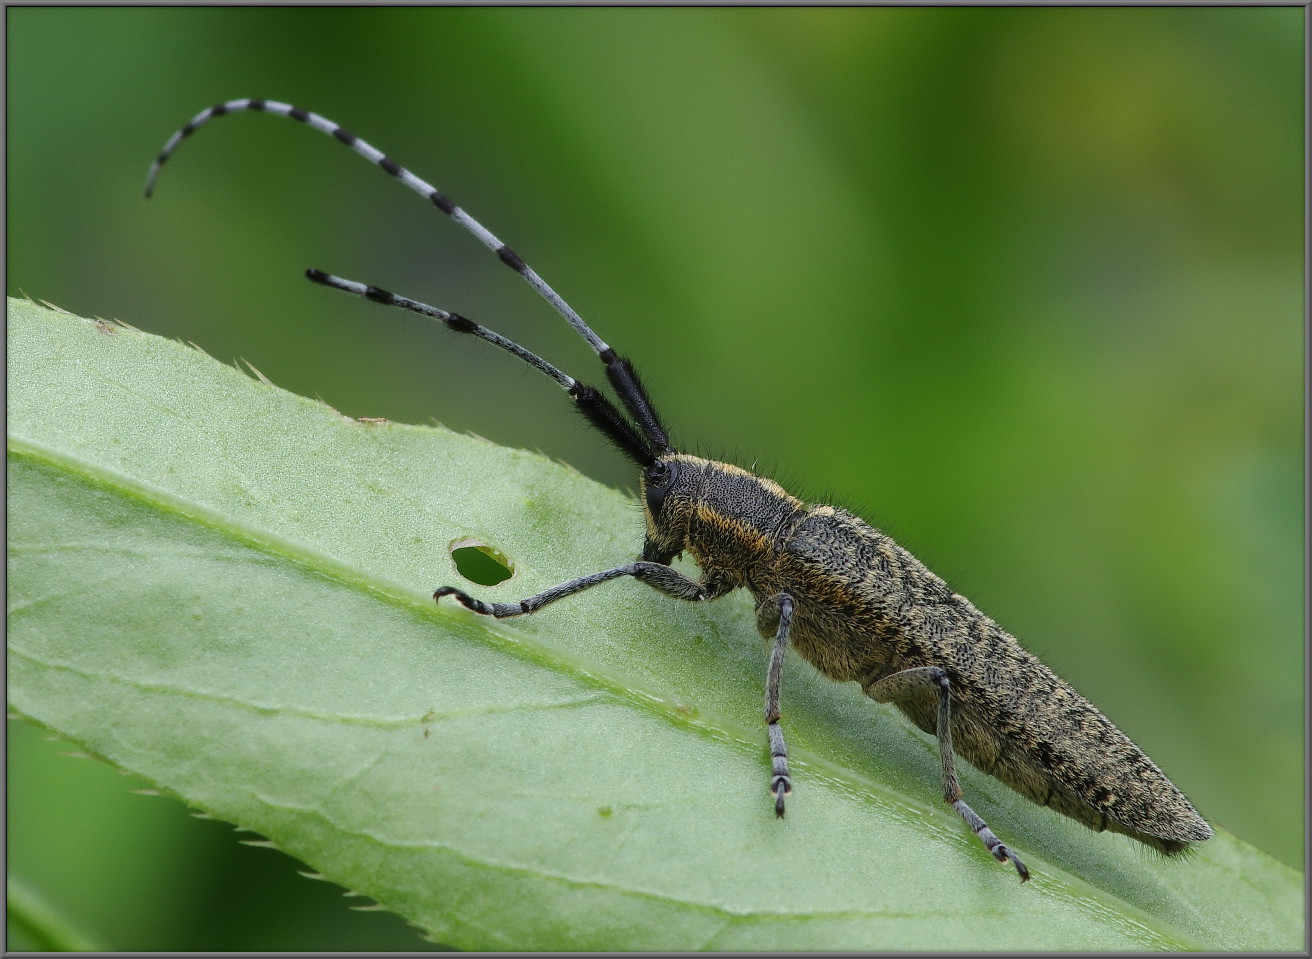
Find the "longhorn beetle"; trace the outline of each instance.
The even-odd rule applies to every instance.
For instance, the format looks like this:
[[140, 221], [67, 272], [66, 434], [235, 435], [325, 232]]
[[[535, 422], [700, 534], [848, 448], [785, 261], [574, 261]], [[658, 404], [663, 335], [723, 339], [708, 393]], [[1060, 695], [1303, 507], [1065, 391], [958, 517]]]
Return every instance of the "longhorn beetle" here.
[[[216, 116], [253, 110], [290, 117], [337, 139], [426, 199], [485, 245], [545, 299], [583, 338], [599, 358], [624, 411], [596, 389], [580, 382], [529, 350], [468, 318], [375, 287], [310, 269], [306, 276], [314, 282], [443, 321], [452, 330], [481, 338], [526, 362], [563, 387], [585, 418], [639, 468], [646, 533], [640, 560], [580, 577], [516, 602], [485, 602], [447, 585], [434, 591], [435, 601], [448, 596], [478, 614], [502, 618], [531, 614], [551, 603], [609, 581], [629, 576], [675, 599], [698, 602], [716, 599], [741, 586], [754, 596], [758, 632], [771, 644], [765, 687], [765, 717], [772, 760], [771, 792], [777, 817], [783, 817], [791, 786], [780, 708], [780, 680], [788, 645], [834, 681], [857, 681], [876, 702], [891, 703], [939, 742], [943, 795], [998, 862], [1011, 862], [1024, 882], [1029, 870], [964, 800], [953, 762], [956, 753], [1037, 804], [1047, 805], [1095, 830], [1118, 831], [1171, 856], [1213, 833], [1177, 788], [1127, 736], [1013, 638], [889, 537], [848, 512], [826, 505], [807, 505], [770, 480], [734, 466], [676, 451], [630, 362], [616, 354], [548, 284], [512, 250], [434, 187], [329, 119], [286, 103], [240, 98], [203, 110], [169, 139], [149, 171], [145, 194], [150, 197], [160, 169], [183, 140]], [[686, 551], [703, 573], [698, 581], [669, 565]]]

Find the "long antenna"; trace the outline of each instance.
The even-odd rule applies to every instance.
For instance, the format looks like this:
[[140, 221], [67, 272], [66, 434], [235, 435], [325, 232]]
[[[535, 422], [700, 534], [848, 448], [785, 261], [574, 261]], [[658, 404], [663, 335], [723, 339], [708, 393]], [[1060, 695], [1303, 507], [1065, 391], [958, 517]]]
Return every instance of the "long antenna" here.
[[573, 326], [599, 356], [610, 349], [555, 290], [492, 233], [433, 186], [341, 126], [318, 114], [278, 101], [248, 98], [229, 101], [202, 110], [170, 138], [152, 165], [147, 178], [145, 195], [150, 198], [162, 166], [182, 142], [202, 126], [217, 117], [234, 113], [252, 111], [284, 116], [300, 121], [338, 140], [372, 163], [398, 179], [407, 187], [426, 199], [474, 236], [527, 282]]
[[653, 449], [658, 452], [670, 449], [668, 436], [629, 362], [621, 357], [587, 325], [573, 308], [508, 246], [433, 186], [349, 131], [321, 115], [279, 101], [248, 98], [229, 101], [204, 109], [171, 136], [150, 168], [145, 187], [146, 197], [152, 196], [160, 170], [180, 144], [202, 126], [216, 117], [239, 112], [265, 112], [298, 120], [338, 140], [430, 202], [496, 254], [500, 260], [518, 274], [580, 334], [606, 366], [607, 376]]
[[583, 414], [626, 455], [642, 466], [650, 466], [664, 450], [656, 450], [613, 405], [605, 396], [592, 387], [578, 381], [536, 354], [503, 336], [464, 317], [391, 292], [378, 287], [338, 277], [316, 269], [308, 269], [306, 277], [316, 283], [360, 296], [372, 302], [400, 308], [442, 321], [453, 331], [471, 334], [512, 354], [549, 377], [565, 390]]

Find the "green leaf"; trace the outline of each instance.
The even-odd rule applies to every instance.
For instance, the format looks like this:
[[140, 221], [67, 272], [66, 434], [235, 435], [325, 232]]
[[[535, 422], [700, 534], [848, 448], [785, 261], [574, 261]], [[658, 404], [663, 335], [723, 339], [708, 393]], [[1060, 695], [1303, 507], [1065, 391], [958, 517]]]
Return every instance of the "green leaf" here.
[[49, 952], [91, 952], [103, 950], [93, 939], [75, 926], [69, 918], [53, 907], [37, 892], [11, 874], [7, 879], [7, 919], [10, 935], [15, 937], [6, 943], [7, 949]]
[[545, 458], [439, 429], [356, 421], [216, 362], [194, 349], [124, 327], [9, 301], [9, 700], [12, 708], [199, 809], [262, 835], [325, 876], [397, 913], [440, 942], [475, 950], [1301, 949], [1302, 877], [1222, 831], [1187, 861], [1162, 861], [1123, 837], [1094, 834], [965, 767], [962, 782], [975, 807], [1035, 873], [1028, 885], [990, 858], [939, 797], [935, 744], [853, 685], [832, 685], [790, 654], [783, 686], [796, 789], [785, 821], [773, 818], [761, 705], [766, 653], [743, 595], [702, 606], [675, 603], [629, 580], [602, 586], [519, 621], [496, 623], [430, 600], [435, 585], [463, 583], [449, 551], [477, 542], [509, 561], [511, 579], [470, 592], [503, 601], [631, 559], [642, 540], [642, 515], [632, 500]]

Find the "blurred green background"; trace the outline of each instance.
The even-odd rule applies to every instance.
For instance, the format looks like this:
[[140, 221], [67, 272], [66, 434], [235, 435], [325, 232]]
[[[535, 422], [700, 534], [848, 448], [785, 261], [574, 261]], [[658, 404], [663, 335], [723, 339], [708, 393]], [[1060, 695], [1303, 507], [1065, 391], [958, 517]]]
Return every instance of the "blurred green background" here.
[[[282, 119], [247, 115], [219, 120], [181, 148], [149, 204], [140, 195], [148, 164], [168, 136], [205, 105], [242, 96], [289, 100], [344, 124], [432, 181], [522, 253], [613, 344], [636, 359], [667, 421], [688, 448], [760, 468], [805, 497], [839, 502], [885, 528], [1078, 687], [1145, 748], [1214, 823], [1301, 867], [1304, 841], [1304, 561], [1303, 8], [1203, 9], [8, 9], [8, 289], [196, 343], [224, 362], [245, 357], [274, 382], [355, 415], [444, 424], [553, 455], [614, 486], [635, 487], [633, 471], [589, 431], [551, 384], [494, 350], [304, 281], [307, 265], [386, 286], [488, 323], [584, 379], [602, 379], [588, 349], [496, 259], [424, 203], [319, 134]], [[336, 886], [302, 880], [288, 857], [239, 845], [228, 825], [191, 819], [177, 802], [131, 795], [135, 783], [94, 762], [68, 760], [26, 723], [9, 724], [8, 868], [108, 947], [129, 950], [408, 949], [425, 945], [396, 917], [349, 911]]]

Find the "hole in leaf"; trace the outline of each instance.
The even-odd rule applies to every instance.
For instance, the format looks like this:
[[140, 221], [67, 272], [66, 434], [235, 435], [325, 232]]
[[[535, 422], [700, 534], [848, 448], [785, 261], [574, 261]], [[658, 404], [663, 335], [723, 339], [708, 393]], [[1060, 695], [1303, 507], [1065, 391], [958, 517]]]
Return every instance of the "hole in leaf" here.
[[494, 547], [473, 539], [464, 539], [451, 543], [450, 554], [460, 575], [470, 581], [482, 586], [493, 586], [510, 578], [514, 573], [514, 568], [509, 559]]

